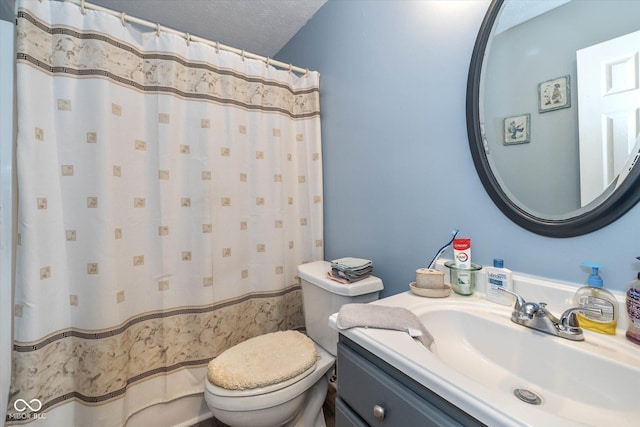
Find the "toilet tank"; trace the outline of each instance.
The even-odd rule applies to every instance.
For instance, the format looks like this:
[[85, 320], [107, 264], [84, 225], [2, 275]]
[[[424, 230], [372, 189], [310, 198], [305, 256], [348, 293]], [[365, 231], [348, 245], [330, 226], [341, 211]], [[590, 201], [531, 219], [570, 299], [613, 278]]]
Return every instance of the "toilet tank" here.
[[338, 332], [331, 328], [328, 321], [329, 316], [338, 311], [342, 305], [349, 303], [365, 303], [377, 300], [383, 287], [382, 280], [374, 276], [349, 284], [343, 284], [330, 279], [327, 274], [331, 269], [331, 264], [326, 261], [317, 261], [298, 266], [298, 275], [301, 280], [303, 299], [303, 307], [307, 333], [311, 339], [333, 355], [337, 355], [337, 348]]

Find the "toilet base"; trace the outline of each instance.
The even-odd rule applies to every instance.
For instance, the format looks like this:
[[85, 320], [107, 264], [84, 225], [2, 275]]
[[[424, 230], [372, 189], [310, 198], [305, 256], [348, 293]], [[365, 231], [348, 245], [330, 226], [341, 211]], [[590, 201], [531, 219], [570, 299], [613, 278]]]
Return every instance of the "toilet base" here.
[[324, 418], [322, 408], [326, 398], [329, 380], [335, 361], [335, 357], [316, 344], [317, 359], [315, 368], [310, 368], [311, 373], [303, 373], [299, 377], [277, 385], [271, 389], [267, 388], [255, 390], [239, 391], [222, 389], [205, 380], [205, 388], [204, 395], [207, 405], [215, 418], [232, 427], [325, 427]]
[[215, 418], [227, 425], [233, 427], [274, 427], [278, 426], [287, 427], [326, 427], [322, 408], [327, 393], [328, 375], [323, 375], [309, 390], [291, 400], [277, 406], [251, 411], [229, 411], [216, 408], [210, 408]]

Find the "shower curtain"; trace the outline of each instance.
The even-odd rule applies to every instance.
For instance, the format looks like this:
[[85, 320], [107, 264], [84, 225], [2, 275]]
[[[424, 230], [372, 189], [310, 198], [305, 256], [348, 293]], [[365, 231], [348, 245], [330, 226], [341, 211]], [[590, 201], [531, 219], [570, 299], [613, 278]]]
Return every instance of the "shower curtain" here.
[[17, 173], [19, 197], [12, 377], [6, 420], [9, 424], [31, 421], [49, 425], [122, 426], [132, 413], [156, 403], [203, 391], [206, 363], [225, 349], [252, 336], [272, 331], [304, 327], [297, 265], [323, 258], [322, 180], [318, 73], [312, 71], [302, 76], [171, 34], [142, 31], [109, 14], [58, 1], [20, 1], [17, 22]]

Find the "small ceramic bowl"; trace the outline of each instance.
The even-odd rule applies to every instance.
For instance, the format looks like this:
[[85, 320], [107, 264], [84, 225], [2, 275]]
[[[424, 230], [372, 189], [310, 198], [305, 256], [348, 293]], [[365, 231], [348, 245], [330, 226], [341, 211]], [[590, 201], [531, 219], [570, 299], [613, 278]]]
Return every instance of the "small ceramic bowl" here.
[[451, 285], [445, 284], [443, 288], [421, 288], [417, 286], [415, 282], [411, 282], [409, 286], [412, 293], [416, 295], [424, 297], [437, 298], [441, 298], [449, 296], [451, 292]]

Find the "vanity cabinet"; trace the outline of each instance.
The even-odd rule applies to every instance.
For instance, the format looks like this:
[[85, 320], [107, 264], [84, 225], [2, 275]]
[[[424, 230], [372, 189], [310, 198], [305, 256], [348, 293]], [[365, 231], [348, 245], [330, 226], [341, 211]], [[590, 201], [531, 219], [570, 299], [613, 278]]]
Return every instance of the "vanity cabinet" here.
[[336, 427], [354, 427], [381, 426], [414, 427], [482, 426], [485, 425], [463, 411], [357, 344], [345, 336], [340, 335], [338, 346], [337, 366], [338, 378], [338, 394], [336, 400]]

